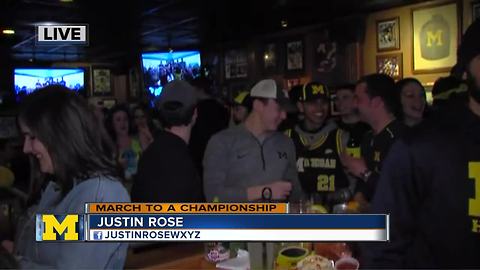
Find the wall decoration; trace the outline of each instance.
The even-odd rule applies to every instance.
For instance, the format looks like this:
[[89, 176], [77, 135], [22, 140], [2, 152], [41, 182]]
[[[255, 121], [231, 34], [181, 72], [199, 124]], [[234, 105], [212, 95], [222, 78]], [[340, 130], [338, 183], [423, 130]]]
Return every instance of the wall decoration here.
[[304, 45], [302, 40], [294, 40], [296, 41], [291, 41], [286, 43], [286, 70], [289, 71], [303, 71], [304, 67]]
[[384, 20], [380, 20], [376, 22], [377, 49], [378, 51], [382, 51], [399, 50], [400, 48], [400, 34], [399, 17], [394, 17], [396, 18], [392, 18]]
[[385, 74], [390, 76], [396, 80], [398, 80], [402, 78], [403, 70], [402, 60], [402, 56], [401, 52], [396, 54], [392, 54], [378, 55], [376, 59], [376, 63], [377, 73]]
[[248, 63], [247, 52], [244, 50], [230, 50], [225, 53], [225, 78], [227, 79], [246, 78], [248, 75]]
[[456, 62], [456, 52], [460, 30], [459, 25], [458, 7], [456, 2], [419, 8], [412, 10], [413, 40], [413, 73], [429, 73], [449, 71]]
[[112, 95], [111, 86], [111, 74], [109, 69], [93, 69], [93, 95], [97, 96]]
[[337, 54], [337, 43], [335, 42], [320, 42], [317, 47], [315, 53], [316, 68], [318, 72], [329, 72], [333, 70], [337, 65], [336, 52]]

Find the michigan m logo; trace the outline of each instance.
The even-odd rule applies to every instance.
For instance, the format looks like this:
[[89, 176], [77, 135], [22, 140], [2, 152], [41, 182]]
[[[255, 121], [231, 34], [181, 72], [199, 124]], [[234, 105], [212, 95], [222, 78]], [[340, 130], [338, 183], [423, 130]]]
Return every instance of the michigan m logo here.
[[323, 85], [317, 85], [313, 84], [312, 87], [312, 91], [314, 95], [319, 94], [325, 94], [325, 91]]
[[427, 47], [432, 47], [432, 45], [438, 46], [442, 46], [443, 44], [443, 31], [441, 30], [437, 30], [436, 32], [428, 31], [427, 34]]
[[[65, 215], [63, 220], [59, 223], [55, 215], [51, 215], [45, 214], [47, 215], [41, 215], [42, 221], [44, 225], [44, 230], [42, 233], [42, 240], [44, 241], [67, 240], [65, 241], [79, 240], [79, 232], [77, 231], [79, 220], [79, 215]], [[57, 232], [59, 236], [64, 235], [63, 239], [57, 239], [57, 235], [55, 231]]]

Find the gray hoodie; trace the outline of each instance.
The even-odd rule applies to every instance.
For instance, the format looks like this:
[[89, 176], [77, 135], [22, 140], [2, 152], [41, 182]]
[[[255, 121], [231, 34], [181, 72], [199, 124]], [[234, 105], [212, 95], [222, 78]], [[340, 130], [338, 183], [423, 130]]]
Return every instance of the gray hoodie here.
[[207, 146], [203, 161], [204, 169], [204, 191], [208, 201], [213, 201], [216, 197], [221, 202], [247, 202], [247, 188], [259, 185], [264, 185], [281, 180], [292, 182], [292, 190], [288, 201], [298, 201], [303, 195], [298, 179], [296, 164], [295, 148], [293, 142], [284, 134], [279, 132], [275, 132], [271, 134], [261, 142], [241, 124], [215, 134], [210, 140]]
[[35, 214], [69, 214], [76, 213], [81, 214], [85, 213], [85, 203], [90, 202], [130, 202], [130, 197], [120, 181], [113, 180], [106, 177], [99, 176], [81, 182], [73, 187], [73, 188], [63, 199], [58, 185], [53, 182], [49, 183], [42, 195], [39, 203], [36, 207], [29, 209], [25, 222], [19, 224], [20, 228], [15, 242], [16, 246], [16, 254], [19, 259], [21, 268], [31, 269], [33, 268], [68, 269], [122, 269], [126, 258], [128, 243], [102, 242], [36, 242], [35, 237]]

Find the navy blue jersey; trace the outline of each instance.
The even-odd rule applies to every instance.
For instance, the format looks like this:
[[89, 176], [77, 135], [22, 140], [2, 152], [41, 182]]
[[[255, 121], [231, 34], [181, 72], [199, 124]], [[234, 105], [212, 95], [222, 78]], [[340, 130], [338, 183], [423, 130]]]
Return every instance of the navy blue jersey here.
[[297, 165], [298, 174], [301, 185], [304, 191], [309, 194], [316, 193], [323, 193], [334, 192], [349, 187], [349, 182], [340, 160], [340, 154], [342, 150], [342, 130], [335, 129], [320, 136], [309, 144], [306, 144], [308, 140], [294, 129], [290, 129], [285, 132], [293, 141], [296, 149]]

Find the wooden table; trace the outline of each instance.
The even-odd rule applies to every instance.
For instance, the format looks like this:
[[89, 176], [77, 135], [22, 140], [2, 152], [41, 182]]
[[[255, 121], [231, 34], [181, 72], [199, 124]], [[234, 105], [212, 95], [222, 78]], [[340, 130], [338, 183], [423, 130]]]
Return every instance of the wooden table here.
[[130, 248], [128, 254], [125, 266], [126, 269], [133, 269], [131, 268], [140, 269], [216, 269], [216, 265], [208, 262], [204, 259], [204, 247], [203, 243], [175, 243], [167, 245], [146, 247], [147, 248]]

